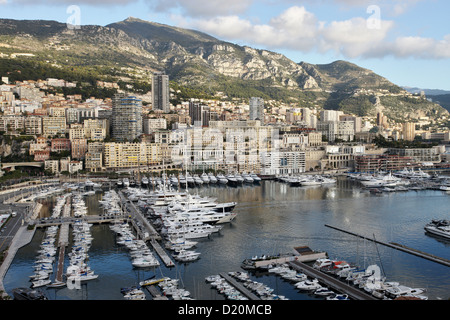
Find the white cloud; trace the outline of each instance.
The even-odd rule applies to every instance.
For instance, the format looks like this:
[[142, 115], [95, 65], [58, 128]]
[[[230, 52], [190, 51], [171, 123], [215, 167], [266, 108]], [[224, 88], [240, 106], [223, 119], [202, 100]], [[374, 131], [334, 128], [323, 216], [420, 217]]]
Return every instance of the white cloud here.
[[389, 31], [395, 24], [391, 21], [379, 21], [379, 27], [373, 27], [367, 19], [359, 18], [353, 18], [353, 19], [342, 21], [334, 21], [321, 29], [321, 40], [320, 51], [326, 51], [333, 50], [334, 52], [343, 54], [345, 56], [353, 58], [359, 56], [370, 55], [372, 51], [377, 49], [385, 40]]
[[150, 5], [150, 7], [159, 12], [168, 12], [174, 9], [181, 10], [182, 14], [192, 17], [211, 17], [225, 15], [231, 15], [243, 13], [250, 7], [254, 0], [225, 0], [227, 1], [219, 0], [146, 0], [144, 1]]
[[389, 51], [394, 55], [398, 57], [411, 57], [423, 59], [450, 59], [450, 34], [445, 36], [442, 40], [438, 40], [430, 38], [416, 37], [400, 37], [396, 39]]
[[314, 47], [318, 29], [317, 28], [318, 22], [315, 16], [307, 11], [302, 7], [291, 7], [280, 15], [271, 19], [268, 24], [253, 24], [249, 20], [243, 19], [237, 16], [222, 16], [204, 20], [194, 20], [188, 23], [190, 27], [204, 31], [229, 40], [242, 40], [252, 44], [265, 46], [274, 49], [286, 48], [300, 50], [309, 50]]
[[[183, 26], [203, 31], [224, 40], [242, 42], [252, 46], [261, 47], [271, 50], [295, 50], [303, 52], [309, 52], [314, 51], [322, 53], [330, 52], [347, 58], [366, 57], [379, 57], [392, 56], [400, 58], [410, 57], [424, 59], [443, 59], [450, 58], [450, 34], [442, 40], [420, 37], [400, 37], [389, 39], [395, 27], [394, 22], [389, 20], [365, 18], [358, 17], [346, 20], [325, 22], [318, 19], [313, 13], [309, 12], [303, 7], [293, 6], [273, 18], [267, 24], [257, 24], [236, 15], [222, 16], [206, 19], [183, 19]], [[339, 0], [352, 3], [353, 1]]]
[[[59, 5], [64, 6], [85, 4], [95, 6], [109, 6], [122, 5], [126, 5], [137, 2], [139, 0], [10, 0], [9, 3], [19, 5], [47, 5], [52, 6]], [[0, 0], [0, 4], [3, 1], [9, 1], [7, 0]]]
[[205, 20], [192, 20], [188, 26], [209, 33], [230, 41], [237, 40], [244, 41], [250, 44], [263, 46], [269, 49], [288, 49], [306, 51], [316, 50], [321, 52], [332, 51], [351, 57], [367, 54], [372, 49], [385, 39], [388, 32], [393, 27], [393, 22], [387, 21], [380, 21], [380, 28], [373, 29], [367, 24], [367, 20], [362, 18], [356, 18], [344, 21], [333, 21], [329, 24], [318, 20], [316, 16], [302, 7], [293, 6], [274, 18], [266, 24], [253, 24], [248, 20], [233, 16], [223, 16]]

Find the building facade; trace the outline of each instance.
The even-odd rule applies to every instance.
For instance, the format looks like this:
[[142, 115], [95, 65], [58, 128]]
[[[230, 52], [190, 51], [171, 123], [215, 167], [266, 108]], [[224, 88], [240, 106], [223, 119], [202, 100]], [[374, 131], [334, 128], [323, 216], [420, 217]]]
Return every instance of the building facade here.
[[142, 101], [133, 96], [127, 96], [123, 94], [116, 94], [113, 99], [112, 118], [112, 137], [118, 141], [132, 141], [140, 137], [142, 133]]
[[249, 107], [249, 116], [250, 120], [259, 120], [262, 126], [263, 124], [264, 126], [264, 101], [262, 98], [258, 97], [252, 97], [250, 98]]
[[170, 110], [170, 103], [169, 76], [162, 72], [158, 72], [153, 74], [152, 81], [152, 106], [153, 110], [160, 110], [167, 114]]

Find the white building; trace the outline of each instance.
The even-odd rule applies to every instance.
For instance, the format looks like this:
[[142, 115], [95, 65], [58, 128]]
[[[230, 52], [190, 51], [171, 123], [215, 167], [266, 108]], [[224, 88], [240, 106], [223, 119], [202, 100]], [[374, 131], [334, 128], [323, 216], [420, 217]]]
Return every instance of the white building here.
[[143, 130], [145, 134], [149, 134], [156, 131], [160, 129], [166, 130], [167, 128], [167, 120], [164, 118], [149, 118], [147, 119], [143, 119]]
[[306, 165], [306, 161], [305, 152], [301, 151], [276, 151], [272, 152], [268, 152], [264, 155], [263, 160], [261, 164], [261, 175], [286, 175], [297, 174], [305, 172]]
[[262, 98], [258, 97], [253, 97], [250, 99], [249, 108], [249, 114], [250, 120], [260, 120], [261, 125], [264, 125], [264, 101]]

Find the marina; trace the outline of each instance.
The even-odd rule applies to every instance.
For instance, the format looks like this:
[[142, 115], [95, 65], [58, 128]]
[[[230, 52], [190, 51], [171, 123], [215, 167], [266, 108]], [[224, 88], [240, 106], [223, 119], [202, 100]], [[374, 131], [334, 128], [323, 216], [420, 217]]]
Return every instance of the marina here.
[[[64, 229], [73, 228], [77, 218], [91, 224], [92, 238], [89, 253], [89, 265], [98, 277], [83, 284], [81, 289], [73, 290], [64, 287], [44, 289], [51, 298], [62, 299], [124, 299], [124, 295], [116, 288], [106, 293], [97, 285], [129, 287], [139, 283], [150, 275], [162, 276], [180, 280], [179, 284], [190, 292], [189, 296], [174, 295], [176, 298], [213, 299], [224, 299], [223, 295], [214, 292], [202, 279], [211, 274], [219, 274], [241, 289], [243, 285], [228, 274], [232, 270], [241, 270], [241, 262], [262, 253], [277, 256], [276, 252], [293, 252], [300, 242], [333, 256], [339, 256], [350, 261], [359, 261], [364, 252], [364, 260], [381, 260], [389, 279], [414, 287], [426, 287], [429, 299], [445, 299], [448, 279], [448, 266], [431, 261], [433, 272], [425, 277], [420, 276], [421, 268], [416, 269], [412, 266], [425, 264], [421, 257], [396, 257], [390, 250], [394, 247], [378, 248], [368, 245], [370, 236], [362, 236], [365, 225], [369, 225], [383, 243], [402, 244], [446, 260], [448, 256], [446, 240], [437, 240], [423, 232], [424, 225], [432, 219], [446, 217], [445, 212], [448, 195], [441, 190], [421, 190], [398, 193], [386, 192], [384, 198], [366, 191], [359, 183], [340, 176], [335, 183], [324, 186], [293, 187], [281, 181], [262, 181], [256, 184], [245, 183], [235, 186], [217, 184], [199, 187], [181, 188], [178, 195], [188, 193], [199, 198], [217, 199], [217, 203], [235, 203], [235, 208], [229, 212], [237, 213], [230, 221], [219, 225], [219, 230], [185, 242], [183, 246], [193, 245], [198, 255], [191, 260], [181, 261], [175, 258], [181, 251], [181, 242], [169, 237], [163, 232], [166, 215], [178, 215], [176, 211], [161, 211], [150, 204], [156, 204], [156, 193], [145, 195], [143, 188], [118, 189], [117, 197], [120, 210], [113, 213], [112, 189], [85, 195], [87, 209], [77, 217], [61, 215], [52, 219], [40, 219], [34, 240], [50, 226], [58, 226], [60, 234], [68, 234]], [[110, 227], [124, 223], [132, 227], [135, 240], [142, 239], [159, 263], [142, 269], [130, 263], [131, 251], [118, 244]], [[277, 298], [300, 300], [328, 299], [329, 295], [325, 289], [319, 290], [316, 295], [298, 290], [291, 281], [283, 280], [268, 271], [248, 270], [252, 280], [261, 279], [276, 291]], [[344, 284], [335, 284], [336, 278], [321, 273], [319, 281], [349, 298], [369, 300], [374, 298], [359, 290], [358, 294]], [[20, 269], [16, 264], [21, 258], [22, 252], [18, 252], [4, 280], [8, 292], [13, 287], [22, 287]], [[288, 263], [290, 268], [316, 276], [309, 263], [292, 260], [292, 254], [287, 254], [285, 259], [271, 262]], [[414, 234], [410, 232], [393, 233], [392, 227], [399, 226], [397, 220], [410, 219], [423, 224]], [[383, 215], [391, 229], [378, 225], [361, 208], [356, 209], [357, 203], [368, 208], [376, 208], [377, 215]], [[164, 296], [160, 286], [154, 285], [146, 293], [145, 299], [160, 299]], [[425, 214], [424, 207], [430, 199], [434, 208], [441, 211], [441, 216]], [[396, 210], [406, 205], [408, 209], [402, 209], [404, 216], [387, 216], [383, 210]], [[72, 251], [59, 250], [58, 262], [67, 266], [68, 260], [62, 258]], [[345, 222], [345, 216], [352, 219], [352, 227], [329, 227]], [[57, 266], [55, 274], [55, 285], [61, 282], [61, 267]], [[408, 273], [395, 273], [394, 264], [405, 266]], [[105, 285], [105, 276], [122, 280]], [[52, 208], [44, 200], [41, 215]], [[96, 264], [96, 257], [103, 259], [107, 257], [109, 263]], [[68, 241], [67, 248], [72, 248], [74, 239], [73, 234]], [[423, 235], [411, 245], [411, 239], [416, 239], [421, 228]], [[34, 244], [18, 251], [33, 251]], [[136, 295], [128, 298], [144, 298], [141, 293], [136, 291]], [[416, 197], [421, 199], [421, 206], [417, 206]], [[167, 200], [166, 205], [173, 204], [174, 199]], [[302, 207], [299, 212], [294, 203], [298, 203]], [[395, 204], [390, 200], [394, 197], [399, 197]], [[136, 193], [141, 195], [135, 199], [131, 196]], [[351, 229], [359, 232], [342, 232]], [[149, 182], [147, 190], [153, 190]], [[108, 242], [111, 249], [104, 248]], [[127, 273], [123, 268], [131, 268]]]

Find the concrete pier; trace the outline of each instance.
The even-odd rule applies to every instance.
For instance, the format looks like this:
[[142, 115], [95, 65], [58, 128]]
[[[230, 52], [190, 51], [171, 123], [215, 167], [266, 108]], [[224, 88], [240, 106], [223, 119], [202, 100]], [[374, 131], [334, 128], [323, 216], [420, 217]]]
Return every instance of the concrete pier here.
[[6, 292], [3, 284], [3, 280], [13, 260], [18, 249], [30, 243], [33, 238], [36, 229], [28, 230], [26, 225], [20, 227], [18, 231], [15, 235], [11, 245], [8, 250], [8, 253], [0, 267], [0, 291]]
[[319, 282], [323, 284], [329, 288], [341, 293], [346, 294], [351, 298], [357, 300], [378, 300], [378, 299], [353, 286], [349, 285], [342, 281], [318, 270], [311, 267], [301, 262], [297, 261], [293, 261], [288, 263], [292, 268], [309, 276], [310, 277], [315, 278], [319, 280]]
[[222, 277], [228, 282], [232, 285], [250, 300], [261, 300], [261, 298], [260, 298], [251, 292], [240, 283], [238, 282], [227, 274], [223, 272], [219, 274]]
[[428, 260], [445, 265], [446, 266], [450, 266], [450, 260], [432, 255], [403, 245], [395, 243], [388, 243], [374, 239], [375, 238], [370, 238], [348, 231], [335, 227], [328, 225], [324, 225], [333, 229], [358, 237], [377, 243], [391, 248], [415, 255]]

